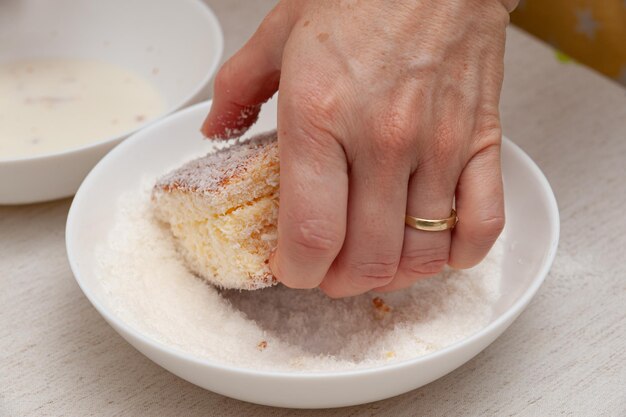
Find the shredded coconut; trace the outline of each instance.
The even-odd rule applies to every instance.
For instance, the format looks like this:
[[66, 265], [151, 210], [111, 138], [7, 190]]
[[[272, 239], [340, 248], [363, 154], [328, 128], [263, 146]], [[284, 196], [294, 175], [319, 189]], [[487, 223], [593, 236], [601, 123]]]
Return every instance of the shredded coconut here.
[[499, 242], [479, 267], [465, 271], [447, 271], [439, 276], [420, 281], [408, 290], [386, 294], [372, 293], [345, 299], [331, 300], [318, 290], [294, 290], [281, 286], [255, 291], [227, 291], [214, 288], [190, 273], [180, 259], [168, 230], [153, 217], [149, 200], [152, 179], [145, 183], [142, 192], [125, 194], [118, 203], [116, 224], [107, 243], [96, 248], [99, 263], [96, 270], [105, 302], [120, 319], [136, 330], [165, 344], [200, 358], [250, 369], [284, 371], [332, 371], [370, 367], [409, 359], [435, 351], [469, 336], [487, 325], [492, 315], [492, 306], [499, 297], [502, 248]]
[[261, 104], [244, 106], [236, 117], [234, 121], [232, 120], [233, 112], [228, 110], [226, 113], [226, 117], [223, 115], [218, 116], [218, 122], [223, 129], [223, 134], [211, 137], [208, 139], [219, 140], [228, 140], [238, 138], [245, 134], [251, 125], [255, 123], [257, 119], [261, 108]]
[[164, 189], [175, 187], [187, 191], [200, 191], [209, 193], [222, 189], [224, 181], [231, 177], [241, 175], [241, 171], [245, 171], [244, 162], [259, 152], [258, 148], [269, 146], [277, 140], [276, 130], [257, 135], [249, 140], [239, 139], [218, 148], [213, 152], [189, 162], [165, 175], [157, 181], [156, 186]]

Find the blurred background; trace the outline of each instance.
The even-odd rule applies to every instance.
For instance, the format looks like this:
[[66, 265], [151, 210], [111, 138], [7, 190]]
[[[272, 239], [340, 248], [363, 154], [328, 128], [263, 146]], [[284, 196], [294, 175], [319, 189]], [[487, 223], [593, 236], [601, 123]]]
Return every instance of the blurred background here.
[[626, 0], [520, 0], [518, 7], [511, 15], [511, 19], [514, 24], [556, 48], [556, 57], [564, 62], [575, 60], [592, 68], [626, 86]]

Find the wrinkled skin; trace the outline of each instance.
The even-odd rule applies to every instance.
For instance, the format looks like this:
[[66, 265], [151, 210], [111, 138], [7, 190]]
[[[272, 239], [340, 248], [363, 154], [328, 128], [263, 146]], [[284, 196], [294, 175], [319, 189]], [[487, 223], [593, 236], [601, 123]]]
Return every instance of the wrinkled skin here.
[[[353, 296], [370, 290], [385, 291], [405, 288], [419, 279], [438, 273], [447, 263], [455, 268], [469, 268], [482, 260], [505, 225], [500, 164], [501, 131], [498, 108], [503, 72], [505, 30], [513, 4], [494, 0], [344, 0], [293, 0], [280, 2], [265, 19], [249, 42], [220, 69], [215, 82], [214, 105], [202, 128], [204, 135], [215, 138], [238, 134], [254, 122], [261, 103], [271, 97], [279, 87], [278, 130], [281, 171], [278, 247], [269, 264], [279, 281], [292, 288], [313, 288], [318, 286], [331, 297]], [[447, 218], [454, 203], [460, 220], [454, 231], [427, 232], [405, 227], [404, 214], [430, 219]]]

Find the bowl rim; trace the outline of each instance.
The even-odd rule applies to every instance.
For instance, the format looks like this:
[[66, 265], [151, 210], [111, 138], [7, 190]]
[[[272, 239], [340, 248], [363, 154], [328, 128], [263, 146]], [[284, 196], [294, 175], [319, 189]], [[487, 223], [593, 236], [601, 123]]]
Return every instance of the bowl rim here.
[[178, 111], [157, 121], [146, 128], [134, 134], [100, 160], [87, 176], [77, 191], [68, 213], [66, 228], [66, 248], [69, 264], [76, 281], [88, 300], [111, 326], [122, 331], [121, 337], [126, 333], [152, 349], [196, 365], [243, 376], [270, 378], [285, 378], [292, 380], [335, 378], [345, 378], [372, 375], [382, 372], [390, 372], [448, 355], [484, 338], [502, 326], [507, 326], [521, 313], [536, 293], [544, 281], [552, 265], [557, 252], [560, 230], [560, 219], [557, 201], [549, 182], [537, 164], [517, 145], [503, 135], [503, 147], [507, 146], [524, 161], [540, 183], [548, 208], [548, 215], [550, 222], [550, 247], [541, 267], [529, 286], [522, 294], [506, 311], [480, 330], [454, 343], [434, 352], [388, 364], [382, 364], [364, 368], [333, 371], [277, 371], [247, 368], [218, 362], [188, 353], [181, 349], [171, 346], [144, 334], [127, 324], [102, 304], [81, 278], [78, 263], [73, 253], [72, 242], [75, 231], [75, 218], [85, 198], [86, 189], [90, 188], [90, 183], [104, 171], [109, 160], [135, 142], [159, 129], [161, 124], [170, 123], [202, 108], [209, 108], [213, 100], [208, 100]]
[[[124, 131], [115, 135], [106, 137], [96, 141], [81, 145], [72, 147], [57, 151], [27, 156], [14, 157], [12, 158], [0, 157], [0, 165], [9, 165], [21, 163], [32, 162], [52, 158], [70, 156], [94, 149], [103, 146], [112, 145], [125, 139], [130, 137], [154, 123], [167, 117], [182, 109], [209, 84], [216, 72], [224, 52], [224, 37], [223, 30], [215, 13], [208, 5], [201, 0], [186, 0], [190, 6], [198, 9], [198, 13], [204, 15], [208, 22], [208, 27], [215, 32], [215, 44], [216, 48], [215, 59], [211, 62], [205, 75], [193, 89], [181, 99], [169, 106], [155, 118], [133, 128]], [[184, 0], [176, 0], [180, 2]]]

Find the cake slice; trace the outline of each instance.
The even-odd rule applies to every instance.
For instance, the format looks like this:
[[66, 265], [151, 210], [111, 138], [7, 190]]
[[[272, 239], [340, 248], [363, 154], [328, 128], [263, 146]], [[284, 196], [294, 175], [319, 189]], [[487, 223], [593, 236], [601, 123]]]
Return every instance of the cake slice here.
[[279, 162], [276, 135], [274, 131], [231, 146], [187, 163], [158, 180], [152, 192], [152, 200], [157, 218], [168, 224], [175, 239], [179, 250], [191, 271], [215, 285], [224, 288], [252, 290], [270, 286], [277, 283], [268, 266], [269, 253], [276, 243], [279, 188]]

